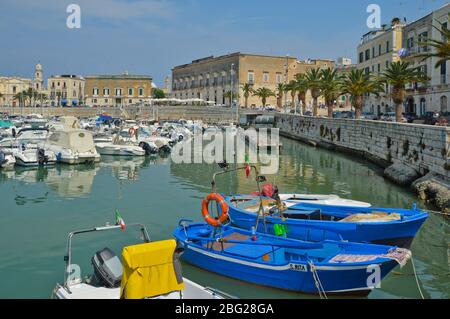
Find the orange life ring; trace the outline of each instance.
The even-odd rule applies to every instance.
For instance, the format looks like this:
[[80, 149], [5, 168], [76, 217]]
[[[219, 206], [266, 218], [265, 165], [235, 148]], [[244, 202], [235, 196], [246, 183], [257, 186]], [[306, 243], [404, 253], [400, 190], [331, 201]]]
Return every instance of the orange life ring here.
[[[223, 225], [228, 219], [228, 216], [229, 208], [225, 200], [220, 194], [215, 193], [211, 194], [210, 194], [203, 200], [202, 205], [202, 214], [206, 222], [210, 225], [215, 227], [219, 227]], [[209, 213], [208, 208], [209, 204], [212, 200], [219, 204], [220, 207], [222, 212], [221, 216], [217, 219], [212, 217]]]

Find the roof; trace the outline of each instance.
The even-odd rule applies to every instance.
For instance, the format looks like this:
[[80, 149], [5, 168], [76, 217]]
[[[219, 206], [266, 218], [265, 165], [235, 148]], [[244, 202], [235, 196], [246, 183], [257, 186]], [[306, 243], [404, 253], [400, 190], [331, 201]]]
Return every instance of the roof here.
[[84, 77], [87, 79], [104, 79], [123, 80], [133, 79], [135, 80], [139, 79], [140, 80], [152, 80], [152, 77], [148, 75], [134, 75], [126, 74], [122, 74], [120, 75], [91, 75]]

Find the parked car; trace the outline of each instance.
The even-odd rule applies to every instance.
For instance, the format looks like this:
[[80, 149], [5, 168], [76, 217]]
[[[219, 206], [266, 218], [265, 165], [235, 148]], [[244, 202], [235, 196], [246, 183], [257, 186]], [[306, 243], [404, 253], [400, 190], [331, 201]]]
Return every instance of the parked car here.
[[310, 111], [308, 111], [303, 115], [306, 116], [312, 117], [313, 115], [314, 114]]
[[408, 123], [413, 123], [417, 118], [418, 120], [418, 118], [417, 114], [413, 112], [409, 112], [409, 113], [404, 114], [404, 116], [406, 119]]
[[342, 118], [349, 119], [355, 119], [355, 112], [347, 111], [343, 111], [342, 114]]
[[[389, 113], [385, 113], [381, 118], [382, 121], [393, 122], [397, 121], [396, 120], [396, 113], [394, 112], [387, 112]], [[407, 121], [407, 119], [402, 114], [402, 118], [401, 122], [406, 123]]]
[[361, 119], [372, 120], [374, 120], [378, 117], [374, 114], [369, 112], [365, 112], [361, 115]]
[[439, 113], [435, 112], [426, 112], [421, 118], [423, 121], [424, 119], [424, 124], [429, 125], [436, 125], [437, 122], [439, 117]]
[[450, 120], [450, 116], [440, 116], [437, 120], [435, 124], [437, 126], [449, 126]]

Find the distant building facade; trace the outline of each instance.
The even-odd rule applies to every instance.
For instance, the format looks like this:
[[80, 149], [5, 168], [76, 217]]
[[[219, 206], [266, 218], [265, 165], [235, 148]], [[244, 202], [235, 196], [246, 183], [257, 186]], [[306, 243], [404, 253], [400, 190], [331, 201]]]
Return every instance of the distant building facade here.
[[[32, 88], [39, 93], [46, 93], [43, 80], [43, 68], [41, 64], [37, 64], [35, 67], [34, 79], [13, 76], [11, 77], [4, 77], [0, 76], [0, 105], [3, 106], [14, 107], [18, 106], [21, 102], [19, 96], [17, 95]], [[40, 104], [40, 101], [32, 101], [37, 103]], [[25, 104], [23, 100], [22, 99], [22, 104]], [[28, 100], [27, 104], [30, 102]]]
[[[248, 83], [256, 90], [263, 87], [270, 89], [275, 93], [279, 84], [284, 84], [294, 79], [295, 75], [314, 68], [327, 67], [334, 67], [334, 61], [320, 60], [298, 61], [295, 57], [268, 56], [264, 55], [248, 54], [238, 52], [232, 54], [216, 57], [211, 57], [195, 60], [188, 64], [178, 66], [172, 69], [172, 97], [179, 99], [201, 99], [214, 102], [219, 105], [231, 105], [229, 92], [233, 92], [233, 100], [241, 106], [245, 106], [245, 99], [242, 86]], [[248, 99], [248, 107], [256, 107], [262, 105], [260, 98], [251, 95]], [[266, 105], [277, 106], [277, 97], [269, 97]], [[288, 101], [292, 104], [291, 98], [288, 93]]]
[[[336, 67], [337, 73], [339, 77], [345, 77], [352, 71], [357, 69], [357, 65], [352, 63], [351, 59], [347, 59], [343, 60], [344, 58], [339, 58]], [[337, 101], [337, 106], [341, 108], [351, 108], [352, 106], [352, 97], [350, 94], [346, 94], [340, 96]]]
[[74, 75], [53, 75], [48, 78], [48, 91], [49, 95], [48, 97], [50, 106], [73, 106], [84, 105], [84, 100], [85, 80], [82, 76]]
[[141, 104], [149, 104], [152, 97], [152, 77], [145, 75], [130, 75], [127, 73], [120, 75], [94, 75], [86, 77], [85, 96], [87, 105], [96, 106], [109, 106], [122, 107]]
[[429, 39], [441, 40], [441, 35], [438, 30], [442, 27], [448, 27], [448, 15], [450, 12], [450, 3], [446, 5], [414, 22], [410, 23], [404, 28], [403, 37], [404, 48], [406, 48], [406, 55], [403, 60], [413, 63], [413, 67], [419, 67], [431, 80], [427, 83], [412, 83], [407, 86], [407, 93], [405, 107], [405, 111], [409, 113], [414, 113], [420, 116], [429, 111], [440, 112], [450, 112], [449, 100], [450, 98], [450, 83], [449, 62], [444, 63], [441, 67], [435, 68], [438, 58], [431, 58], [424, 61], [420, 58], [414, 57], [415, 54], [429, 52], [432, 48], [419, 45]]
[[[400, 23], [395, 23], [391, 26], [385, 26], [383, 29], [369, 32], [363, 36], [357, 50], [358, 54], [358, 59], [357, 68], [364, 70], [366, 74], [371, 74], [379, 75], [383, 73], [392, 62], [396, 62], [400, 60], [398, 53], [403, 46], [402, 36], [405, 25]], [[372, 94], [365, 97], [365, 103], [364, 107], [365, 111], [380, 115], [382, 113], [390, 112], [394, 110], [394, 105], [390, 95], [390, 88], [386, 86], [385, 92], [378, 96]]]

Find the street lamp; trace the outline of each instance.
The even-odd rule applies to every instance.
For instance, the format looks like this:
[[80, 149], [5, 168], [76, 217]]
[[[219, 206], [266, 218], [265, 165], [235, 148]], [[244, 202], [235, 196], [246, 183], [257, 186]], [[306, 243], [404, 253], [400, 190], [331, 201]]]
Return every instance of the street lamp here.
[[[288, 83], [289, 67], [288, 61], [289, 57], [289, 54], [286, 55], [285, 73], [285, 88], [287, 87]], [[287, 93], [286, 91], [285, 98], [285, 113], [287, 113]]]

